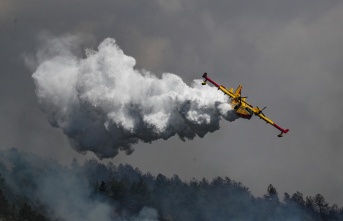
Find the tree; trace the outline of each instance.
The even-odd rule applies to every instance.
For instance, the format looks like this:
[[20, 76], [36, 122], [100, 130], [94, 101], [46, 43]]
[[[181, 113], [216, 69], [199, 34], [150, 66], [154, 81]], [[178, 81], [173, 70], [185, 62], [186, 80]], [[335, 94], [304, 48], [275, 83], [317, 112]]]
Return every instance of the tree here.
[[303, 198], [303, 194], [297, 191], [297, 192], [292, 195], [291, 200], [300, 206], [305, 206], [305, 202]]
[[160, 187], [164, 187], [168, 184], [168, 180], [167, 177], [161, 174], [158, 174], [156, 178], [155, 185], [155, 186], [159, 188]]
[[130, 191], [130, 195], [131, 199], [130, 198], [132, 210], [133, 209], [136, 212], [140, 211], [144, 206], [150, 206], [151, 200], [150, 202], [151, 198], [150, 191], [147, 185], [141, 177], [140, 180], [138, 182], [134, 182], [131, 187]]
[[0, 214], [7, 215], [5, 214], [9, 213], [9, 207], [8, 202], [1, 189], [0, 190]]
[[25, 202], [20, 206], [18, 214], [18, 220], [26, 221], [33, 220], [34, 214], [34, 213], [31, 206], [27, 203]]
[[146, 197], [148, 197], [150, 191], [147, 185], [141, 177], [140, 180], [138, 182], [134, 182], [131, 187], [131, 189], [130, 191], [132, 195], [136, 196], [142, 200]]
[[170, 179], [170, 183], [173, 188], [182, 186], [183, 182], [182, 181], [179, 177], [179, 176], [174, 174], [172, 178]]
[[121, 182], [120, 182], [114, 178], [113, 178], [110, 183], [110, 189], [111, 197], [116, 200], [121, 201], [127, 196], [128, 192], [129, 192], [128, 187], [125, 183]]
[[193, 189], [197, 189], [199, 187], [200, 183], [194, 178], [190, 181], [190, 187]]
[[278, 194], [278, 193], [275, 187], [274, 188], [272, 184], [270, 184], [267, 189], [267, 194], [264, 195], [265, 199], [273, 201], [279, 201]]
[[219, 177], [214, 178], [211, 183], [212, 186], [215, 187], [220, 187], [224, 186], [225, 182], [222, 178], [218, 176]]
[[314, 212], [314, 202], [312, 197], [306, 197], [305, 205], [307, 209], [308, 208], [309, 210], [313, 210]]
[[102, 181], [99, 187], [99, 192], [105, 194], [107, 194], [108, 193], [106, 183], [103, 181]]
[[318, 212], [323, 215], [328, 213], [329, 209], [328, 203], [326, 202], [324, 197], [320, 194], [316, 194], [313, 201], [314, 201], [314, 209]]
[[206, 178], [203, 178], [199, 184], [199, 186], [203, 189], [207, 189], [209, 187], [209, 183]]
[[286, 192], [284, 194], [284, 202], [286, 203], [290, 203], [291, 202], [291, 198], [289, 194]]
[[334, 218], [338, 217], [339, 213], [339, 209], [337, 205], [338, 204], [333, 204], [329, 209], [329, 215], [332, 217], [336, 217]]

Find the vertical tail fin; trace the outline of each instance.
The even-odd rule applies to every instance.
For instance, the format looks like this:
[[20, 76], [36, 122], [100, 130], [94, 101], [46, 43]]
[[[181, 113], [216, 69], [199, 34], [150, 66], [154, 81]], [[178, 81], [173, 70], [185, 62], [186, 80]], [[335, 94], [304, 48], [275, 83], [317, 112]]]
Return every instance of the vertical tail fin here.
[[241, 96], [242, 85], [239, 85], [236, 90], [235, 93], [235, 95]]

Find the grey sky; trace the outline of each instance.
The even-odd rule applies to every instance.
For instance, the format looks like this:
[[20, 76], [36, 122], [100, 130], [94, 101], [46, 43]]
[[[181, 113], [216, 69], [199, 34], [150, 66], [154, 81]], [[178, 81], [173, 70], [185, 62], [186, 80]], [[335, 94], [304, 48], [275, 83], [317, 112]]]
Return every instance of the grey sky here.
[[216, 81], [228, 87], [236, 87], [239, 83], [243, 83], [243, 93], [253, 105], [266, 106], [265, 114], [282, 127], [290, 128], [290, 132], [282, 140], [276, 137], [277, 131], [255, 117], [249, 121], [241, 119], [231, 122], [221, 122], [221, 130], [200, 139], [184, 142], [175, 137], [167, 141], [158, 141], [151, 144], [136, 144], [134, 153], [128, 157], [122, 154], [109, 161], [117, 163], [128, 162], [144, 171], [169, 175], [177, 174], [184, 179], [221, 176], [228, 176], [250, 188], [255, 195], [262, 195], [271, 182], [282, 196], [283, 192], [293, 193], [298, 190], [306, 195], [323, 194], [330, 203], [343, 204], [343, 195], [339, 194], [343, 185], [341, 173], [343, 166], [341, 133], [342, 123], [343, 61], [343, 3], [339, 1], [306, 0], [300, 1], [263, 0], [259, 1], [159, 1], [92, 1], [0, 0], [0, 123], [0, 148], [8, 148], [13, 146], [56, 158], [63, 162], [69, 162], [75, 155], [80, 160], [93, 154], [80, 155], [69, 147], [67, 139], [59, 129], [52, 128], [38, 107], [32, 77], [32, 70], [25, 66], [25, 57], [34, 55], [43, 32], [55, 37], [64, 34], [78, 34], [85, 37], [84, 47], [95, 48], [105, 37], [113, 37], [126, 54], [136, 58], [138, 69], [145, 68], [159, 76], [164, 72], [171, 72], [180, 76], [188, 83], [197, 78], [205, 71]]

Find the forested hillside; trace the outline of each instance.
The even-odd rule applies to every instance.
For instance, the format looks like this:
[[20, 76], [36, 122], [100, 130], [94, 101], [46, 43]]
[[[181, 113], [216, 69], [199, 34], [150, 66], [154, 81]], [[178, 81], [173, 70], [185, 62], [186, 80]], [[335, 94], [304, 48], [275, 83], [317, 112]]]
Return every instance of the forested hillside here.
[[192, 180], [188, 182], [183, 181], [176, 175], [170, 178], [160, 174], [154, 176], [148, 173], [144, 174], [137, 168], [126, 165], [103, 164], [94, 159], [86, 161], [82, 166], [75, 159], [69, 167], [63, 166], [51, 159], [43, 158], [33, 154], [21, 152], [14, 148], [0, 152], [0, 220], [132, 220], [136, 221], [141, 220], [256, 220], [343, 220], [343, 208], [336, 205], [330, 205], [320, 193], [313, 196], [304, 196], [301, 192], [280, 194], [273, 185], [266, 186], [266, 194], [260, 198], [252, 195], [248, 188], [228, 177], [218, 177], [212, 180]]

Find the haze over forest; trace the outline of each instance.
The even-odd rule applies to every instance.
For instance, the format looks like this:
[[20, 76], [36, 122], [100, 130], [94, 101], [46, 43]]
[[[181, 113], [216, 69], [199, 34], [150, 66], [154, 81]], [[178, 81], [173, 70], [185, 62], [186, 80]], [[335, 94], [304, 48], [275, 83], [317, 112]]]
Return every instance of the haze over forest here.
[[266, 188], [266, 193], [261, 197], [254, 197], [246, 186], [227, 177], [223, 178], [219, 176], [211, 180], [204, 179], [200, 180], [193, 179], [189, 182], [184, 182], [176, 175], [170, 178], [160, 174], [154, 176], [149, 173], [145, 174], [129, 165], [102, 164], [93, 159], [86, 161], [82, 166], [75, 158], [69, 167], [65, 167], [53, 160], [13, 149], [0, 152], [0, 173], [2, 174], [0, 182], [0, 218], [7, 220], [118, 220], [142, 221], [165, 220], [264, 220], [343, 220], [343, 208], [335, 204], [330, 205], [320, 193], [313, 196], [305, 196], [300, 192], [279, 194], [276, 188], [271, 184]]

